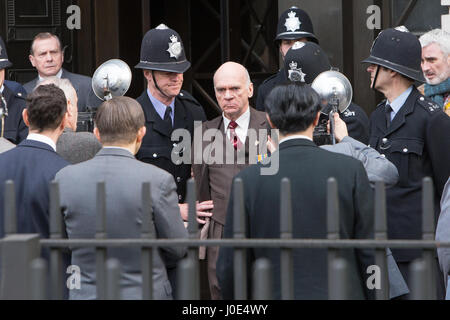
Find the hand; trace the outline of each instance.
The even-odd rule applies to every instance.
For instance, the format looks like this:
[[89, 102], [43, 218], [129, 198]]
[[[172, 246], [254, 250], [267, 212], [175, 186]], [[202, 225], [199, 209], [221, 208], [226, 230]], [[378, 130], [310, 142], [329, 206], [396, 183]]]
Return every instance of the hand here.
[[267, 148], [270, 152], [271, 153], [275, 152], [277, 149], [277, 147], [269, 135], [267, 138]]
[[[346, 123], [340, 118], [338, 113], [336, 112], [334, 113], [333, 114], [335, 127], [334, 128], [334, 133], [336, 141], [336, 142], [340, 142], [344, 137], [348, 136], [348, 133]], [[327, 126], [329, 134], [330, 132], [330, 123], [328, 120], [328, 124]]]
[[[202, 225], [206, 223], [205, 222], [204, 218], [213, 216], [211, 212], [210, 211], [214, 208], [213, 201], [209, 200], [199, 203], [197, 200], [196, 205], [197, 222]], [[188, 203], [182, 203], [184, 204], [179, 204], [180, 212], [180, 214], [183, 220], [186, 221], [188, 220], [188, 211], [189, 213]]]

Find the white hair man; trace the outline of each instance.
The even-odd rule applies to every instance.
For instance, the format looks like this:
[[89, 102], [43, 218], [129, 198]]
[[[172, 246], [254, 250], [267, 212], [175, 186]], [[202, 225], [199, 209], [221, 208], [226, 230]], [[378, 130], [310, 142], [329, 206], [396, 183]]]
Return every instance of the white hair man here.
[[103, 147], [91, 132], [76, 132], [77, 128], [78, 110], [78, 99], [76, 91], [69, 80], [67, 79], [55, 77], [49, 77], [38, 83], [38, 86], [46, 84], [53, 84], [62, 90], [66, 96], [67, 104], [67, 119], [66, 126], [57, 143], [57, 153], [66, 160], [72, 164], [74, 164], [89, 160], [94, 157], [97, 152]]
[[424, 86], [424, 95], [430, 97], [435, 102], [441, 106], [448, 115], [450, 115], [450, 34], [440, 29], [435, 29], [426, 33], [419, 38], [422, 48], [422, 54], [421, 65], [423, 73], [427, 83]]

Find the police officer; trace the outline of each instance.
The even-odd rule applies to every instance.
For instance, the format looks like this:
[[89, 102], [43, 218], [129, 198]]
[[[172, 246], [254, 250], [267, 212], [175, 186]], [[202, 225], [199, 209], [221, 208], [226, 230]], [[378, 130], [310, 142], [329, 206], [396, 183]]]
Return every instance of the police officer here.
[[[330, 70], [331, 66], [327, 56], [320, 46], [313, 42], [299, 42], [294, 43], [292, 47], [286, 53], [284, 61], [284, 76], [290, 81], [302, 82], [310, 85], [320, 73]], [[369, 142], [369, 120], [363, 109], [359, 106], [352, 102], [346, 110], [338, 115], [346, 124], [349, 136], [367, 145]]]
[[[277, 35], [275, 39], [275, 42], [278, 47], [283, 60], [290, 47], [297, 41], [311, 41], [318, 43], [316, 36], [314, 35], [313, 26], [310, 17], [305, 11], [294, 6], [293, 6], [282, 13], [279, 19], [277, 29]], [[277, 73], [268, 78], [259, 86], [257, 95], [256, 110], [265, 111], [264, 102], [270, 92], [276, 85], [284, 83], [287, 81], [284, 70], [280, 69]]]
[[[450, 175], [450, 141], [448, 133], [450, 132], [450, 118], [431, 100], [421, 95], [414, 85], [415, 80], [424, 82], [421, 67], [421, 46], [417, 38], [404, 28], [383, 30], [374, 42], [369, 57], [362, 62], [370, 64], [367, 70], [371, 76], [371, 87], [384, 94], [386, 100], [380, 103], [370, 117], [370, 145], [396, 165], [399, 173], [399, 182], [393, 187], [387, 190], [387, 205], [388, 235], [390, 239], [420, 239], [422, 235], [422, 179], [428, 175], [434, 180], [436, 218], [439, 213], [439, 203], [444, 185]], [[415, 259], [421, 257], [421, 250], [391, 249], [405, 280], [409, 281], [409, 265]], [[443, 297], [443, 279], [438, 279], [438, 297]], [[435, 274], [439, 274], [436, 260]]]
[[5, 44], [2, 38], [0, 36], [0, 112], [3, 118], [0, 122], [0, 134], [1, 138], [5, 138], [14, 144], [18, 144], [28, 136], [28, 129], [23, 120], [22, 113], [26, 106], [25, 104], [26, 92], [24, 88], [19, 83], [12, 81], [5, 81], [5, 69], [12, 66], [12, 63], [9, 61]]
[[[187, 221], [187, 205], [184, 204], [186, 195], [186, 182], [191, 176], [191, 165], [184, 163], [180, 160], [172, 161], [172, 155], [176, 158], [183, 157], [183, 150], [177, 145], [181, 142], [171, 140], [172, 132], [176, 129], [185, 129], [189, 131], [191, 139], [188, 144], [192, 143], [194, 128], [194, 121], [205, 121], [206, 117], [202, 106], [189, 94], [181, 89], [183, 82], [183, 73], [191, 66], [190, 62], [186, 59], [184, 47], [179, 34], [162, 23], [156, 28], [149, 30], [143, 38], [141, 48], [140, 61], [134, 68], [142, 69], [147, 82], [147, 88], [137, 100], [143, 108], [146, 120], [145, 124], [147, 131], [139, 151], [135, 157], [139, 160], [152, 164], [171, 173], [175, 179], [182, 218]], [[168, 265], [169, 279], [174, 290], [176, 277], [174, 266]], [[197, 215], [210, 216], [210, 213], [198, 212], [213, 208], [207, 204], [201, 208], [197, 208]]]

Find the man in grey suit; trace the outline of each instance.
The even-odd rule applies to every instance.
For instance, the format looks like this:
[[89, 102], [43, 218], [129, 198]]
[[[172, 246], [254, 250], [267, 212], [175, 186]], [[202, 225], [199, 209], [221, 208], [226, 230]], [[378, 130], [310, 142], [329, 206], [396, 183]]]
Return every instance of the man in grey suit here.
[[79, 98], [78, 105], [78, 111], [83, 112], [89, 108], [95, 109], [100, 105], [102, 101], [96, 97], [92, 89], [91, 78], [89, 77], [69, 72], [62, 67], [64, 60], [64, 52], [59, 38], [55, 35], [51, 33], [46, 32], [37, 34], [34, 39], [31, 46], [29, 58], [31, 63], [38, 71], [38, 77], [23, 85], [28, 94], [33, 91], [39, 81], [45, 78], [53, 76], [70, 80], [70, 81], [75, 89]]
[[49, 77], [39, 82], [38, 86], [46, 84], [53, 84], [62, 90], [63, 90], [67, 101], [67, 119], [66, 126], [63, 133], [59, 138], [57, 144], [57, 153], [67, 161], [74, 164], [92, 159], [95, 155], [102, 147], [100, 143], [91, 132], [76, 132], [77, 128], [78, 110], [77, 106], [78, 98], [74, 88], [68, 79], [60, 79], [56, 77]]
[[[71, 166], [57, 174], [56, 179], [60, 186], [61, 204], [65, 208], [64, 217], [68, 239], [95, 238], [96, 212], [96, 187], [98, 182], [104, 181], [106, 186], [106, 231], [108, 238], [140, 238], [142, 226], [142, 183], [151, 182], [151, 194], [156, 234], [158, 238], [187, 238], [187, 232], [181, 219], [175, 182], [170, 174], [152, 165], [141, 162], [134, 158], [141, 144], [146, 131], [144, 114], [140, 105], [133, 99], [126, 97], [117, 97], [103, 103], [97, 111], [94, 133], [104, 147], [92, 160]], [[142, 295], [141, 257], [139, 248], [128, 247], [124, 248], [112, 248], [107, 251], [108, 258], [117, 258], [121, 264], [120, 286], [122, 299], [140, 299]], [[163, 247], [157, 251], [153, 261], [153, 291], [155, 299], [172, 299], [172, 290], [167, 276], [166, 265], [177, 263], [186, 253], [186, 249], [177, 247]], [[81, 267], [81, 289], [70, 291], [70, 299], [96, 299], [95, 249], [91, 248], [73, 248], [72, 253], [72, 264]]]

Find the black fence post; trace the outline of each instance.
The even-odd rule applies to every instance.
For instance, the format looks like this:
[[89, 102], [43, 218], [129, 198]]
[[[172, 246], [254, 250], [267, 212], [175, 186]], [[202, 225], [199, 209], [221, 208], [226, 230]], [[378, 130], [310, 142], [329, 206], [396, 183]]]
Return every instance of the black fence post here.
[[[432, 178], [426, 177], [423, 179], [422, 200], [422, 225], [423, 235], [421, 239], [433, 241], [435, 237], [435, 224], [434, 201], [434, 194]], [[436, 286], [437, 277], [435, 272], [436, 256], [436, 249], [423, 249], [423, 258], [426, 264], [427, 288], [429, 300], [436, 300], [437, 295]]]
[[[154, 224], [152, 205], [151, 192], [151, 186], [149, 182], [142, 184], [142, 220], [141, 239], [156, 239], [156, 232]], [[142, 251], [142, 262], [141, 260], [142, 268], [142, 277], [143, 281], [142, 290], [142, 300], [153, 300], [153, 255], [154, 251], [152, 247], [143, 247], [141, 253]]]
[[[62, 255], [59, 248], [50, 248], [50, 284], [51, 300], [59, 300], [63, 299], [64, 281]], [[50, 214], [50, 239], [62, 239], [62, 215], [60, 203], [59, 186], [58, 182], [52, 181], [49, 186], [50, 196], [49, 194]]]
[[[106, 197], [105, 182], [99, 182], [97, 185], [97, 215], [96, 230], [95, 239], [106, 239]], [[102, 247], [96, 247], [96, 284], [97, 300], [104, 300], [107, 298], [106, 293], [106, 248]]]
[[47, 289], [48, 281], [47, 279], [48, 275], [47, 269], [48, 269], [46, 260], [41, 258], [37, 258], [32, 261], [30, 266], [31, 286], [31, 300], [44, 300], [48, 299]]
[[31, 282], [30, 266], [32, 261], [40, 256], [40, 252], [39, 235], [35, 234], [15, 234], [3, 238], [2, 242], [2, 276], [0, 298], [4, 300], [26, 300], [32, 298], [31, 291]]
[[[335, 178], [332, 177], [327, 180], [327, 240], [337, 240], [340, 238], [339, 231], [339, 207], [337, 186], [337, 182]], [[333, 248], [328, 248], [328, 279], [329, 299], [333, 299], [333, 295], [338, 289], [332, 287], [340, 283], [336, 281], [337, 274], [335, 274], [336, 270], [336, 266], [334, 266], [335, 260], [337, 257], [337, 249]]]
[[[387, 231], [386, 208], [386, 194], [384, 182], [378, 180], [375, 184], [375, 240], [387, 240]], [[375, 260], [376, 264], [380, 269], [381, 274], [381, 278], [380, 289], [376, 289], [376, 300], [389, 300], [389, 283], [387, 261], [387, 254], [385, 248], [376, 248]]]
[[[198, 238], [199, 226], [198, 221], [197, 223], [196, 204], [197, 199], [196, 192], [196, 188], [194, 179], [190, 178], [187, 183], [187, 190], [188, 212], [188, 231], [189, 239], [193, 240]], [[188, 255], [193, 265], [193, 274], [192, 283], [193, 287], [191, 288], [192, 292], [192, 298], [196, 300], [200, 300], [200, 285], [199, 262], [199, 247], [189, 247], [189, 251]]]
[[346, 300], [349, 298], [348, 293], [348, 264], [346, 260], [342, 258], [335, 258], [331, 263], [331, 271], [333, 276], [329, 280], [329, 300]]
[[426, 300], [430, 299], [429, 291], [429, 287], [427, 283], [429, 277], [427, 270], [427, 263], [422, 259], [417, 259], [411, 263], [410, 267], [411, 283], [411, 292], [410, 296], [411, 300]]
[[11, 235], [17, 233], [16, 205], [15, 192], [15, 188], [14, 183], [11, 179], [5, 182], [4, 205], [4, 214], [5, 212], [4, 221], [4, 232], [5, 236]]
[[194, 259], [190, 257], [186, 257], [179, 262], [177, 266], [177, 287], [178, 285], [176, 296], [177, 300], [198, 300], [199, 296], [198, 281], [196, 281], [197, 273], [196, 263]]
[[269, 259], [265, 258], [261, 258], [256, 260], [253, 266], [253, 293], [252, 295], [254, 300], [272, 300], [272, 269], [271, 264]]
[[106, 271], [107, 285], [107, 297], [105, 297], [109, 300], [121, 300], [120, 281], [121, 269], [119, 260], [112, 258], [114, 259], [109, 259], [106, 263], [106, 267], [107, 273]]
[[[247, 300], [247, 277], [246, 254], [245, 248], [234, 248], [234, 300]], [[234, 182], [233, 197], [234, 195], [233, 212], [234, 216], [233, 223], [234, 239], [245, 239], [245, 227], [244, 206], [243, 183], [242, 179], [238, 178]]]
[[[292, 211], [291, 188], [290, 180], [287, 178], [283, 178], [281, 182], [280, 195], [280, 235], [281, 239], [292, 239]], [[286, 300], [290, 300], [294, 299], [294, 288], [293, 267], [292, 248], [281, 248], [281, 299]]]

